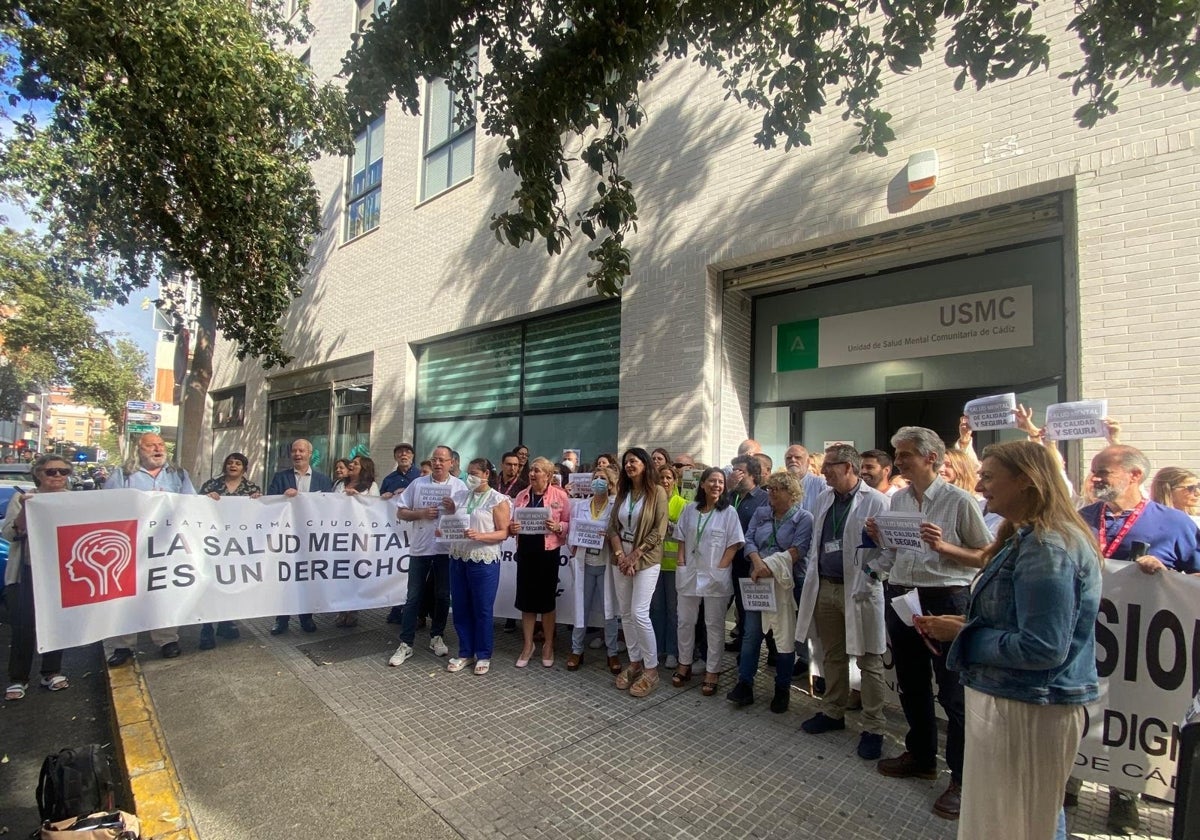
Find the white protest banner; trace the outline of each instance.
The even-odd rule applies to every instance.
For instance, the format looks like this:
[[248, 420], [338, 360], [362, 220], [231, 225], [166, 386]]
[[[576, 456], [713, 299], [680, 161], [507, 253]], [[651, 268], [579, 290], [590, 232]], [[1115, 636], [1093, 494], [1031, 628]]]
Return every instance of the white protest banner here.
[[[39, 651], [49, 651], [155, 628], [284, 614], [332, 612], [389, 606], [406, 600], [409, 538], [390, 501], [361, 495], [301, 494], [294, 497], [227, 498], [122, 490], [82, 494], [31, 495], [28, 513], [31, 556], [47, 559], [34, 579]], [[515, 606], [515, 537], [502, 542], [501, 579], [495, 603], [496, 617], [521, 617]], [[557, 616], [564, 625], [574, 623], [577, 584], [568, 547], [560, 558]], [[602, 612], [588, 616], [590, 626], [603, 626]]]
[[583, 473], [572, 473], [569, 478], [567, 489], [568, 495], [572, 498], [590, 498], [592, 494], [591, 485], [593, 474], [589, 472]]
[[1085, 730], [1072, 773], [1078, 777], [1170, 800], [1174, 798], [1176, 759], [1179, 747], [1179, 717], [1200, 687], [1200, 649], [1200, 579], [1173, 572], [1146, 575], [1130, 562], [1109, 561], [1105, 572], [1100, 612], [1096, 625], [1096, 655], [1101, 684], [1101, 699], [1086, 708]]
[[1016, 422], [1014, 412], [1017, 406], [1015, 392], [973, 399], [967, 402], [962, 411], [967, 417], [974, 431], [1015, 428]]
[[898, 549], [902, 548], [919, 550], [925, 547], [920, 535], [920, 526], [925, 521], [921, 513], [888, 512], [875, 515], [875, 522], [880, 534], [882, 548]]
[[741, 578], [739, 581], [743, 605], [746, 610], [760, 612], [776, 612], [775, 587], [773, 581], [755, 582], [748, 578]]
[[1105, 438], [1107, 435], [1103, 420], [1108, 416], [1107, 399], [1069, 402], [1054, 404], [1047, 407], [1044, 428], [1046, 438], [1050, 440], [1061, 440], [1095, 438]]
[[465, 532], [469, 527], [470, 517], [466, 514], [444, 514], [438, 518], [437, 530], [441, 533], [439, 539], [444, 542], [466, 539]]
[[520, 507], [513, 510], [513, 520], [521, 525], [521, 534], [532, 535], [547, 534], [546, 519], [551, 512], [545, 508]]
[[261, 498], [192, 496], [121, 489], [85, 494], [49, 494], [32, 496], [28, 507], [29, 545], [33, 557], [41, 558], [34, 582], [39, 650], [54, 650], [147, 629], [267, 615], [346, 611], [397, 604], [405, 599], [409, 553], [407, 536], [386, 501], [361, 495], [305, 494]]
[[443, 485], [426, 483], [418, 485], [416, 492], [415, 508], [437, 507], [441, 509], [442, 500], [451, 496], [451, 487], [448, 483]]
[[575, 518], [572, 522], [568, 540], [569, 545], [589, 549], [602, 549], [607, 531], [607, 520], [594, 521], [589, 519]]

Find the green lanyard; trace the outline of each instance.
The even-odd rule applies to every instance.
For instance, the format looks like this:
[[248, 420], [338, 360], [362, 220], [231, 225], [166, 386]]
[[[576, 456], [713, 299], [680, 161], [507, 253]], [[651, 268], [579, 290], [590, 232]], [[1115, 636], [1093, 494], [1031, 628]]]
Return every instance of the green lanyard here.
[[[771, 524], [772, 530], [772, 534], [767, 548], [778, 548], [778, 528], [779, 522], [772, 516]], [[782, 518], [782, 520], [790, 519], [793, 515], [798, 505], [792, 505]]]
[[[473, 512], [489, 494], [485, 492], [483, 493], [471, 493], [467, 500], [467, 514], [471, 515]], [[472, 498], [474, 498], [474, 504], [472, 504]]]
[[714, 510], [709, 512], [706, 517], [703, 513], [698, 516], [696, 531], [696, 546], [695, 551], [698, 551], [703, 534], [707, 527], [715, 511], [715, 507]]
[[733, 507], [736, 511], [740, 505], [740, 502], [744, 497], [740, 494], [735, 493], [734, 496]]
[[837, 515], [837, 510], [838, 502], [836, 497], [830, 509], [830, 514], [833, 520], [833, 528], [832, 532], [834, 539], [841, 539], [845, 524], [852, 506], [852, 497], [847, 503], [840, 520]]
[[634, 528], [634, 520], [633, 513], [636, 501], [633, 492], [630, 492], [628, 499], [628, 520], [627, 524], [630, 531], [632, 532]]

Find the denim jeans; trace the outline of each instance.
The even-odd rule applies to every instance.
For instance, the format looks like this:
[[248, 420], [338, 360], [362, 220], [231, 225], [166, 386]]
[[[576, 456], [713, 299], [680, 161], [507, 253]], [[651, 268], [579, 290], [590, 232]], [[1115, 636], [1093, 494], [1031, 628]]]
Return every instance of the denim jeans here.
[[674, 570], [661, 570], [654, 594], [651, 601], [650, 615], [659, 649], [659, 657], [678, 656], [677, 625], [677, 595]]
[[[571, 649], [573, 654], [583, 654], [587, 628], [585, 623], [598, 599], [601, 609], [604, 605], [604, 591], [606, 567], [584, 565], [583, 617], [579, 619], [583, 624], [572, 629]], [[614, 617], [604, 621], [604, 638], [608, 656], [616, 656], [618, 652], [618, 619]]]
[[449, 611], [449, 557], [445, 554], [424, 556], [411, 556], [409, 564], [407, 598], [401, 624], [400, 641], [411, 646], [414, 642], [417, 618], [422, 613], [426, 578], [432, 569], [435, 595], [429, 636], [443, 636]]
[[494, 633], [493, 610], [500, 577], [500, 561], [484, 563], [451, 557], [449, 567], [451, 595], [454, 606], [453, 622], [458, 638], [458, 657], [463, 658], [490, 659], [493, 651]]
[[[758, 665], [764, 634], [762, 630], [762, 612], [747, 609], [745, 616], [739, 667], [739, 681], [752, 684]], [[778, 652], [776, 656], [776, 668], [775, 683], [776, 689], [789, 689], [795, 662], [795, 652]]]

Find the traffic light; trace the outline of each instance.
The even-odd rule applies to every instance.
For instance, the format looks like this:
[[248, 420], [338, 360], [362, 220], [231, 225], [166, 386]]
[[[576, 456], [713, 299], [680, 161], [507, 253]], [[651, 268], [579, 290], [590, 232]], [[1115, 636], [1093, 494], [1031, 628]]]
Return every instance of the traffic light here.
[[28, 441], [24, 439], [20, 439], [14, 442], [14, 448], [19, 451], [27, 449], [28, 445]]

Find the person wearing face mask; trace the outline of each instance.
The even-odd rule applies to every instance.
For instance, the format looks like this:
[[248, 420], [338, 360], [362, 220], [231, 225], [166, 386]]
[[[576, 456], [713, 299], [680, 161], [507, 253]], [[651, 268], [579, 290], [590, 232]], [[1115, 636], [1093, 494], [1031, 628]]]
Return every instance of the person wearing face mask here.
[[511, 515], [511, 503], [508, 497], [489, 485], [496, 468], [485, 458], [476, 458], [469, 463], [465, 490], [460, 490], [451, 497], [453, 512], [469, 517], [464, 539], [452, 541], [450, 547], [450, 590], [454, 608], [452, 616], [458, 640], [458, 655], [448, 661], [447, 670], [455, 674], [474, 664], [474, 674], [481, 675], [489, 672], [494, 640], [493, 608], [500, 577], [501, 543], [506, 539]]
[[[616, 604], [609, 567], [611, 559], [611, 548], [606, 538], [599, 549], [576, 546], [573, 553], [576, 587], [576, 625], [572, 631], [571, 652], [567, 660], [567, 671], [577, 671], [583, 662], [588, 616], [598, 607], [604, 611], [604, 641], [607, 652], [607, 666], [612, 673], [620, 673]], [[592, 498], [585, 502], [581, 500], [575, 503], [573, 513], [572, 533], [579, 533], [578, 522], [587, 522], [606, 527], [611, 513], [612, 499], [619, 479], [615, 467], [598, 467], [593, 469]]]

